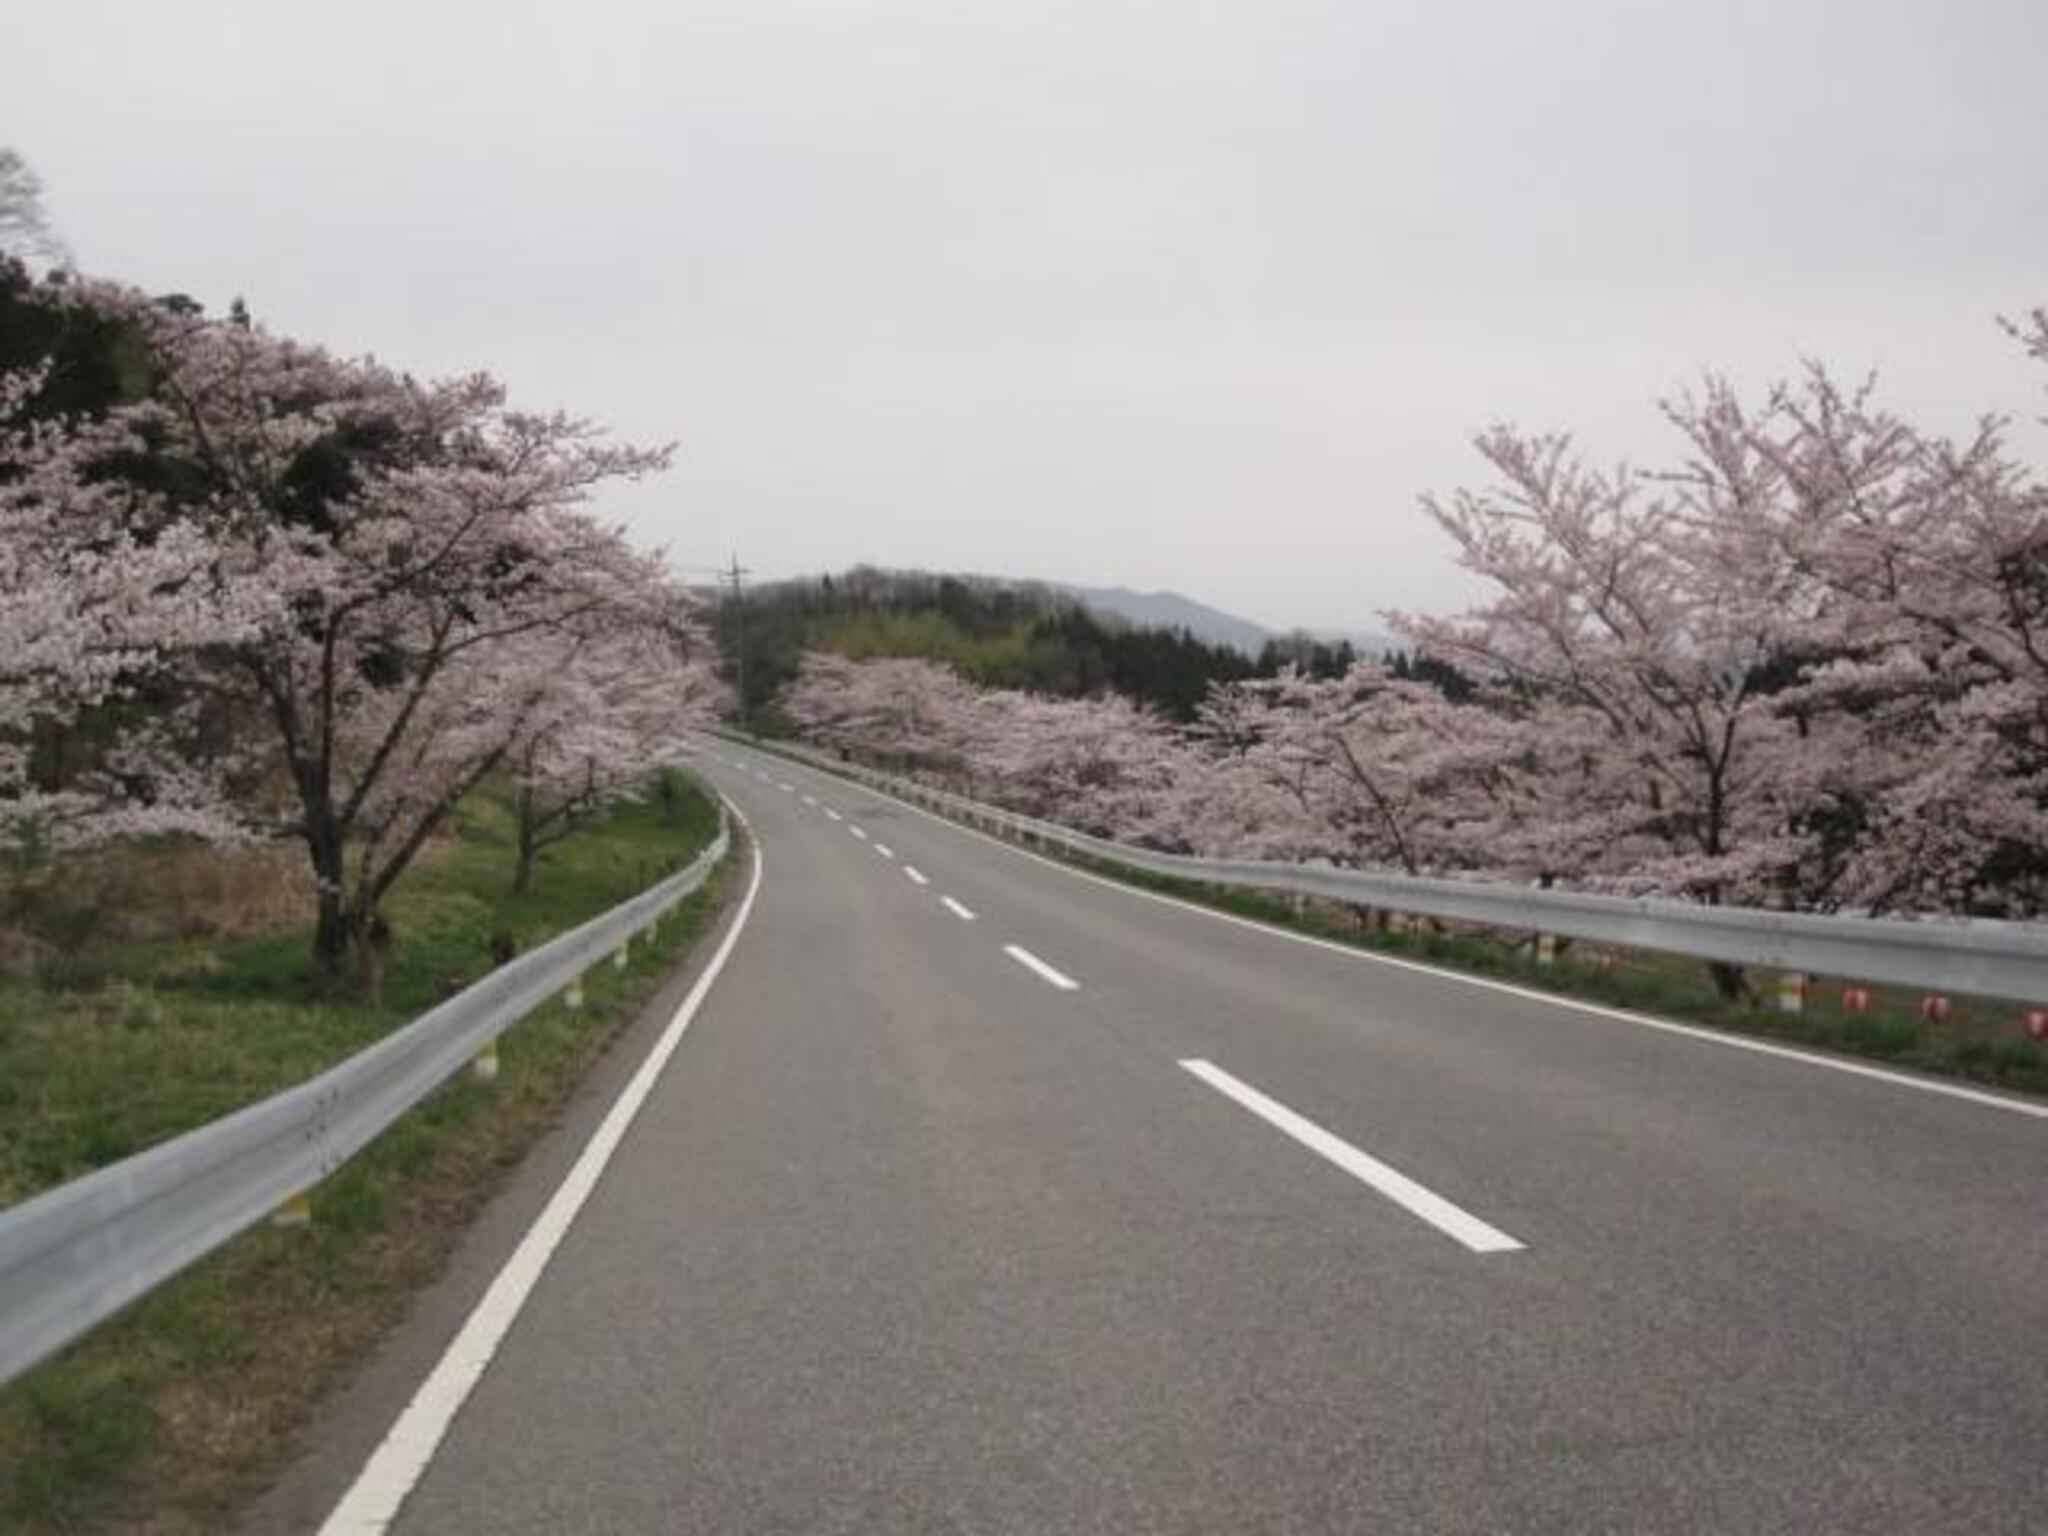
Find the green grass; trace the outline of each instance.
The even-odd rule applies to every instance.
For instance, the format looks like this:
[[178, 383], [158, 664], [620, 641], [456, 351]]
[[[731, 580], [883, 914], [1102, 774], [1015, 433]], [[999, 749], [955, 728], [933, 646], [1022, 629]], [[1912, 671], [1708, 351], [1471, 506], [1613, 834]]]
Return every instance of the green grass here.
[[[452, 1081], [315, 1191], [309, 1228], [256, 1228], [0, 1394], [0, 1531], [213, 1530], [294, 1447], [296, 1431], [444, 1261], [464, 1223], [554, 1118], [581, 1075], [653, 992], [716, 907], [716, 880], [619, 970], [603, 965], [588, 978], [583, 1009], [548, 1004], [502, 1038], [497, 1082]], [[503, 802], [484, 795], [465, 807], [455, 832], [395, 895], [390, 914], [397, 935], [381, 1007], [323, 996], [314, 983], [303, 926], [180, 941], [154, 933], [49, 952], [31, 975], [0, 976], [0, 1201], [16, 1200], [270, 1093], [328, 1066], [490, 968], [492, 935], [508, 930], [523, 948], [607, 908], [690, 857], [716, 833], [715, 807], [693, 789], [668, 817], [656, 803], [623, 805], [552, 850], [531, 892], [513, 897], [511, 823]], [[146, 880], [154, 853], [142, 851], [121, 866]], [[18, 909], [14, 924], [45, 943]]]
[[1028, 673], [1035, 649], [1043, 649], [1043, 643], [1034, 641], [1032, 621], [1021, 621], [1002, 633], [984, 638], [969, 635], [943, 614], [928, 611], [850, 614], [820, 626], [809, 642], [813, 648], [839, 653], [857, 661], [879, 658], [917, 657], [947, 664], [968, 676], [998, 686], [1012, 683]]

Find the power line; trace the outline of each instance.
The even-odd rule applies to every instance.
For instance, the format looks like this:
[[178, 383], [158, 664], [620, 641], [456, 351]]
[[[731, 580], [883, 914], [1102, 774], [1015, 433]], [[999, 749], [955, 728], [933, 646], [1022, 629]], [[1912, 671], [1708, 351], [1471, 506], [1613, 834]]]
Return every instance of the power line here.
[[718, 572], [721, 588], [729, 582], [735, 606], [736, 642], [735, 680], [740, 720], [743, 729], [748, 725], [750, 716], [746, 687], [747, 626], [743, 582], [749, 571], [740, 565], [735, 552], [730, 558], [729, 566]]

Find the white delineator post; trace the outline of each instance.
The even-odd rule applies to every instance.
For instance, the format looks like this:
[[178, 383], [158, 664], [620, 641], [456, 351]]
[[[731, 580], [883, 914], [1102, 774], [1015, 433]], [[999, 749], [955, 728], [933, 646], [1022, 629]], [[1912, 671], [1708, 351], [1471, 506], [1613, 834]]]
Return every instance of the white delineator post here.
[[270, 1226], [282, 1228], [295, 1228], [309, 1225], [311, 1221], [310, 1191], [300, 1191], [289, 1197], [274, 1210], [269, 1218]]

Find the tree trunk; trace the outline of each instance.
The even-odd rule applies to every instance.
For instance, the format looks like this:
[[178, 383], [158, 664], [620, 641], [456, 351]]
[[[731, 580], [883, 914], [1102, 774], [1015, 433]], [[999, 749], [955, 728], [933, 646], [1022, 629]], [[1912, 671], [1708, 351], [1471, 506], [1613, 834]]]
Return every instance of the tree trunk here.
[[376, 1007], [382, 1007], [382, 992], [386, 962], [394, 941], [393, 931], [377, 909], [369, 884], [359, 884], [354, 900], [344, 910], [344, 929], [346, 940], [346, 959], [353, 963], [350, 967], [355, 994]]
[[1722, 1000], [1732, 1002], [1744, 997], [1748, 991], [1744, 968], [1738, 964], [1718, 962], [1708, 962], [1707, 967], [1717, 993]]
[[381, 1008], [385, 957], [391, 941], [390, 929], [376, 912], [357, 913], [351, 925], [351, 936], [356, 966], [356, 984], [358, 995], [368, 1000], [373, 1007]]
[[536, 824], [535, 808], [532, 795], [530, 791], [521, 793], [518, 804], [517, 857], [513, 887], [514, 894], [525, 894], [531, 887], [538, 850], [539, 830]]
[[315, 873], [317, 892], [317, 915], [314, 942], [314, 961], [320, 981], [330, 991], [340, 990], [345, 983], [353, 935], [345, 897], [345, 855], [339, 838], [309, 833], [307, 839]]

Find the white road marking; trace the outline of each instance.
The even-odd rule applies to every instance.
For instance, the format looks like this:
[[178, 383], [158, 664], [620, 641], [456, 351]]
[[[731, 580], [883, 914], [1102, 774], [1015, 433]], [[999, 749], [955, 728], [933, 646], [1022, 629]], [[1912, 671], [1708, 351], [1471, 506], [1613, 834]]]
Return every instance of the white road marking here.
[[893, 859], [895, 856], [893, 850], [886, 845], [875, 842], [872, 846], [877, 853], [884, 857]]
[[1817, 1053], [1752, 1037], [1695, 1026], [1380, 953], [1286, 929], [1095, 874], [1007, 842], [905, 800], [896, 801], [905, 808], [957, 833], [986, 842], [1004, 852], [1040, 863], [1071, 877], [1205, 918], [1245, 928], [1274, 939], [1327, 951], [1352, 961], [1407, 970], [1446, 981], [1720, 1047], [1772, 1057], [2047, 1121], [2048, 1105]]
[[777, 786], [780, 791], [785, 792], [794, 792], [794, 787], [791, 783], [785, 782], [778, 782]]
[[975, 921], [975, 915], [972, 911], [950, 896], [941, 896], [941, 904], [963, 921]]
[[919, 886], [925, 886], [929, 883], [927, 877], [913, 866], [905, 865], [903, 869], [906, 877]]
[[865, 840], [868, 835], [864, 829], [857, 825], [849, 825], [848, 829], [853, 836]]
[[816, 808], [818, 802], [815, 796], [805, 793], [802, 797], [802, 803], [808, 807]]
[[1185, 1058], [1179, 1064], [1193, 1075], [1421, 1219], [1450, 1236], [1475, 1253], [1522, 1251], [1523, 1243], [1474, 1216], [1207, 1061]]
[[1061, 990], [1078, 990], [1079, 984], [1020, 946], [1010, 944], [1004, 946], [1005, 953]]
[[843, 819], [839, 811], [830, 807], [825, 807], [824, 809], [826, 816], [835, 822], [839, 822]]
[[[320, 1536], [358, 1536], [385, 1531], [431, 1461], [452, 1420], [487, 1367], [555, 1251], [597, 1183], [722, 970], [746, 924], [762, 882], [764, 861], [756, 838], [750, 885], [728, 932], [692, 988], [569, 1171], [428, 1376], [322, 1526]], [[736, 806], [730, 813], [745, 826]]]

